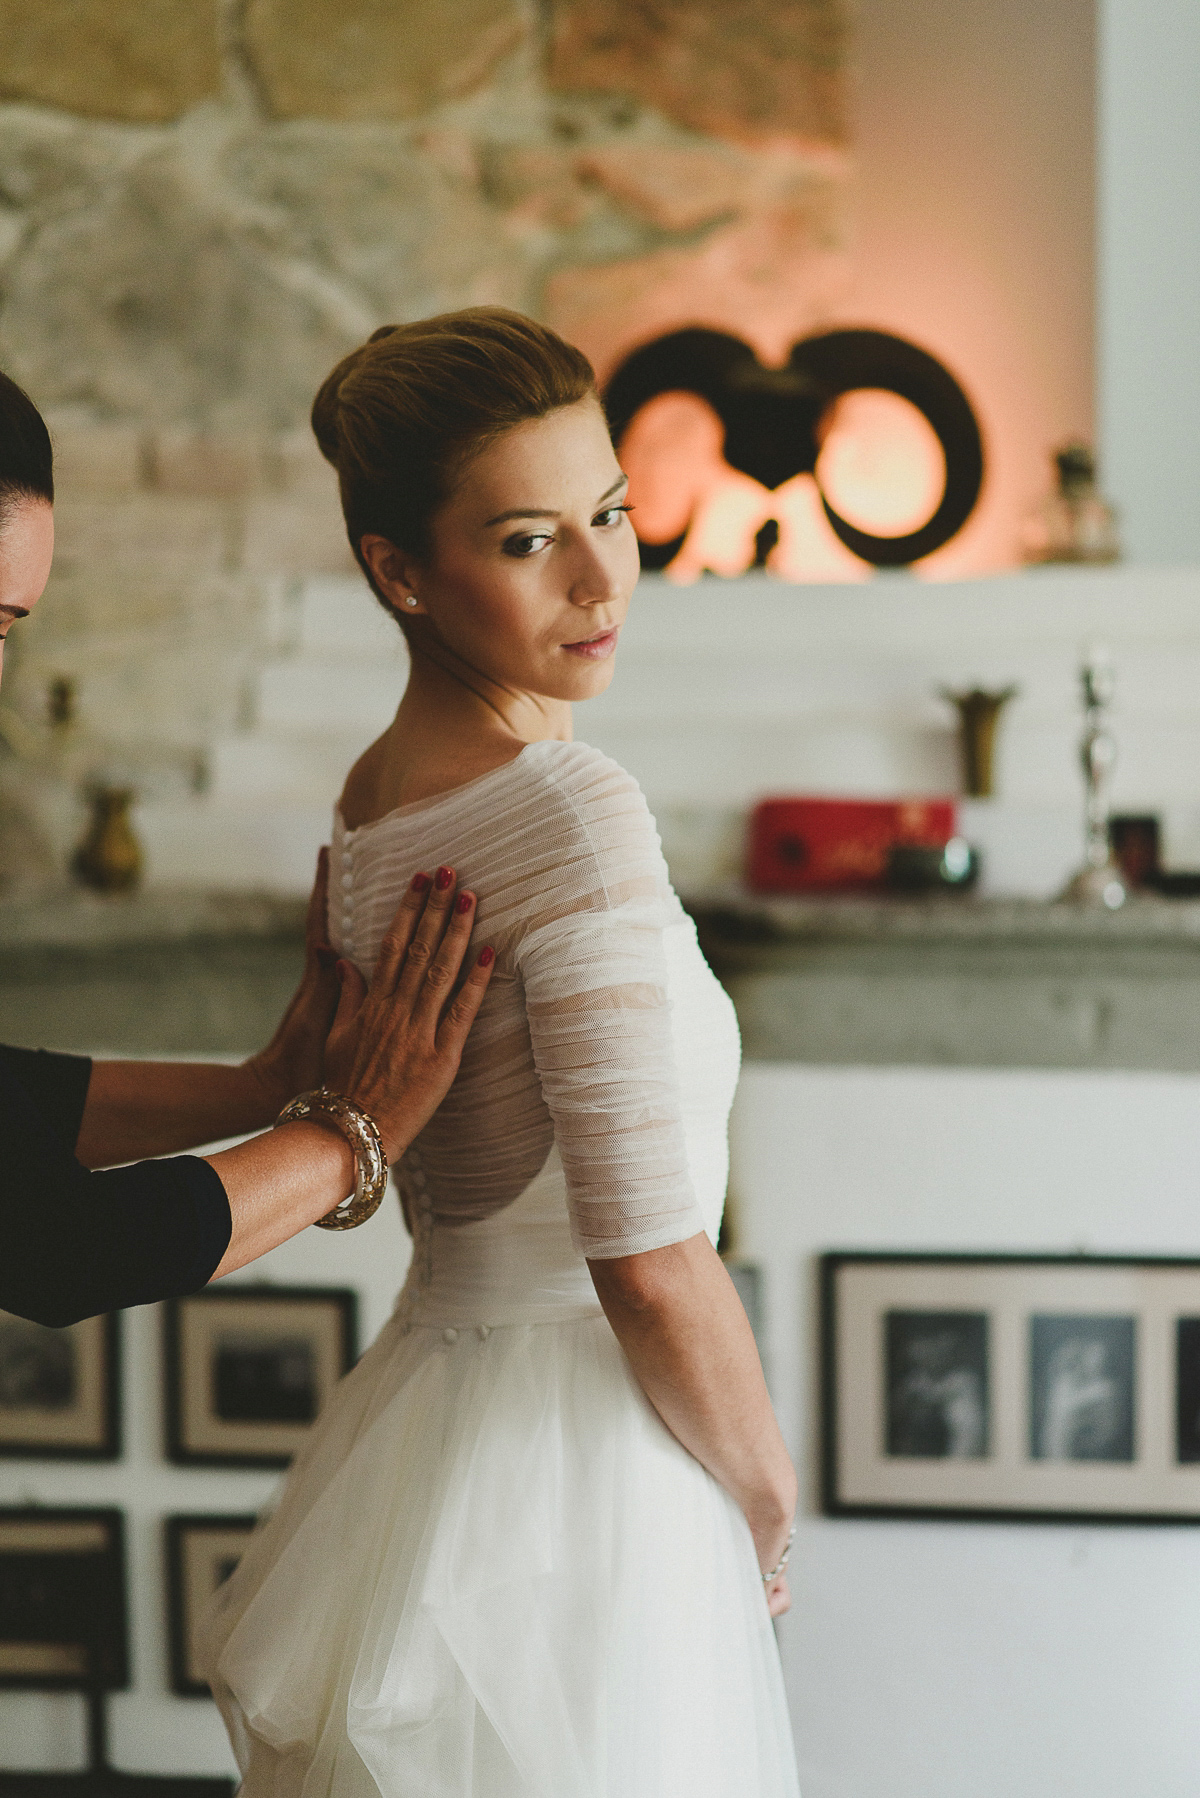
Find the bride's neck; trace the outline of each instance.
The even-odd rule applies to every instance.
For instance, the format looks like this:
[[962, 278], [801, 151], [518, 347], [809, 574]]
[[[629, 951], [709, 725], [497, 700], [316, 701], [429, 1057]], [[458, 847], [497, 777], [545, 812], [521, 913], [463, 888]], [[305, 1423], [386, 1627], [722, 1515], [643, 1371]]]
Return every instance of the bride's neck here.
[[408, 683], [393, 723], [350, 771], [340, 806], [348, 828], [356, 828], [400, 806], [443, 793], [513, 761], [527, 743], [550, 740], [571, 741], [573, 733], [570, 703], [497, 682], [458, 658], [440, 642], [423, 643], [414, 631], [410, 644], [411, 665]]
[[507, 743], [519, 748], [533, 741], [556, 740], [570, 741], [573, 733], [570, 704], [523, 688], [502, 684], [463, 660], [438, 639], [425, 640], [414, 632], [410, 642], [410, 677], [392, 729], [400, 744], [419, 734], [433, 733], [439, 742], [451, 737], [480, 746]]

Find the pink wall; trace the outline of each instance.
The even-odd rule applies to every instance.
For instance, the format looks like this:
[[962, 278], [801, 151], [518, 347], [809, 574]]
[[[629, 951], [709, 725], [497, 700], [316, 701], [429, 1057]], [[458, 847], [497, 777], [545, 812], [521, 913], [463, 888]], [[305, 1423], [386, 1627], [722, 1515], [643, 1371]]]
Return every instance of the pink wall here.
[[1095, 21], [1090, 0], [857, 0], [857, 111], [853, 137], [857, 174], [850, 284], [839, 320], [894, 330], [917, 341], [944, 360], [966, 387], [984, 424], [989, 472], [978, 510], [958, 538], [925, 565], [925, 572], [948, 577], [1007, 566], [1017, 560], [1016, 532], [1023, 514], [1048, 485], [1047, 452], [1066, 437], [1093, 432], [1094, 176]]

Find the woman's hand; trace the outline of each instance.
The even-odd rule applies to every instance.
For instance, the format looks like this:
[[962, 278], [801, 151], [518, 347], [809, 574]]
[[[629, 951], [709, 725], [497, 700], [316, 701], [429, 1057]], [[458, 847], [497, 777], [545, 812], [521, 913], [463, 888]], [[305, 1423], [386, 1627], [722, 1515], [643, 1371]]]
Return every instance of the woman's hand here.
[[[95, 1061], [75, 1154], [88, 1168], [174, 1153], [269, 1126], [289, 1099], [326, 1082], [351, 1097], [355, 1079], [369, 1096], [359, 1101], [379, 1122], [390, 1157], [406, 1146], [439, 1104], [454, 1077], [466, 1035], [490, 978], [490, 961], [480, 961], [443, 1017], [440, 1009], [452, 994], [474, 921], [474, 897], [456, 911], [453, 873], [439, 886], [420, 876], [403, 899], [385, 943], [371, 990], [347, 963], [345, 986], [340, 988], [334, 953], [325, 940], [328, 850], [322, 850], [308, 910], [304, 974], [271, 1044], [241, 1065]], [[247, 1213], [266, 1234], [243, 1233], [240, 1209], [235, 1208], [235, 1241], [222, 1271], [241, 1264], [313, 1220], [303, 1210], [340, 1178], [335, 1163], [349, 1152], [340, 1136], [332, 1172], [305, 1175], [302, 1162], [283, 1180], [279, 1134], [227, 1152], [219, 1171], [227, 1182], [240, 1179], [238, 1207], [247, 1181], [262, 1180], [261, 1207], [249, 1201]], [[326, 1035], [337, 1012], [332, 1044], [333, 1072], [326, 1061]], [[347, 1196], [338, 1191], [313, 1218]], [[307, 1126], [320, 1140], [322, 1126]]]
[[773, 1619], [782, 1615], [790, 1609], [791, 1603], [790, 1594], [786, 1573], [765, 1587], [769, 1614]]
[[[753, 1513], [749, 1518], [760, 1569], [764, 1573], [777, 1566], [781, 1558], [788, 1549], [794, 1522], [794, 1509], [785, 1517], [778, 1514], [772, 1505], [773, 1516], [771, 1522], [763, 1522]], [[787, 1575], [785, 1571], [763, 1586], [770, 1616], [777, 1617], [787, 1612], [791, 1603]], [[794, 1506], [794, 1495], [790, 1502]]]
[[305, 937], [305, 962], [301, 980], [270, 1043], [242, 1065], [244, 1072], [251, 1077], [263, 1096], [265, 1118], [273, 1118], [292, 1097], [322, 1085], [325, 1042], [340, 999], [339, 984], [335, 970], [336, 956], [328, 942], [327, 902], [329, 849], [322, 846], [307, 911]]
[[[457, 1071], [464, 1043], [490, 981], [494, 957], [485, 947], [456, 993], [456, 986], [475, 916], [474, 895], [456, 894], [453, 870], [441, 869], [434, 884], [423, 873], [414, 879], [389, 928], [371, 984], [347, 961], [336, 964], [342, 993], [324, 1052], [324, 1084], [354, 1101], [377, 1122], [389, 1161], [398, 1159], [444, 1098]], [[344, 1137], [321, 1120], [296, 1120], [207, 1159], [226, 1187], [233, 1223], [232, 1240], [213, 1278], [240, 1268], [328, 1213], [354, 1189], [355, 1159]], [[304, 1003], [316, 1004], [311, 987]]]
[[455, 985], [475, 919], [475, 897], [467, 891], [455, 893], [455, 871], [442, 867], [433, 881], [423, 872], [415, 877], [384, 939], [370, 985], [350, 962], [337, 963], [342, 993], [324, 1055], [324, 1083], [362, 1108], [377, 1123], [389, 1161], [397, 1159], [440, 1105], [458, 1069], [463, 1047], [491, 978], [494, 951], [484, 948], [456, 993]]

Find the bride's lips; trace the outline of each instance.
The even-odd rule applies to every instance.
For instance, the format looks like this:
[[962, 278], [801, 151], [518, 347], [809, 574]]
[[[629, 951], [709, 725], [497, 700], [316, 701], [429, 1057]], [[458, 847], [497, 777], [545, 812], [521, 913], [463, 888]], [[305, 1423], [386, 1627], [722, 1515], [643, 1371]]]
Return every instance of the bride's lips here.
[[562, 645], [568, 653], [585, 659], [602, 660], [613, 654], [617, 644], [619, 627], [613, 627], [590, 638]]

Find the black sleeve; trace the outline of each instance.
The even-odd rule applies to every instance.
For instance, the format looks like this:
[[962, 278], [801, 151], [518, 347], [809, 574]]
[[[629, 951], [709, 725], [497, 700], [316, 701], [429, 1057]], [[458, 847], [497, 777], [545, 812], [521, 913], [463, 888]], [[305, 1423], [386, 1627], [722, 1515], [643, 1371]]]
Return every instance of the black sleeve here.
[[45, 1123], [70, 1151], [74, 1151], [79, 1135], [93, 1064], [88, 1058], [40, 1050], [18, 1048], [0, 1044], [0, 1083], [9, 1078], [17, 1081], [32, 1100]]
[[73, 1155], [91, 1065], [63, 1056], [34, 1060], [34, 1079], [27, 1085], [21, 1059], [36, 1052], [6, 1050], [0, 1053], [0, 1309], [58, 1328], [92, 1315], [193, 1292], [208, 1282], [227, 1248], [233, 1226], [227, 1196], [219, 1177], [205, 1161], [189, 1156], [141, 1162], [128, 1167], [91, 1173]]

